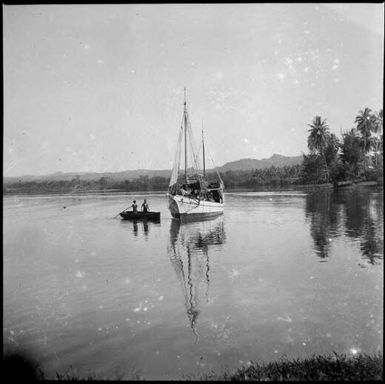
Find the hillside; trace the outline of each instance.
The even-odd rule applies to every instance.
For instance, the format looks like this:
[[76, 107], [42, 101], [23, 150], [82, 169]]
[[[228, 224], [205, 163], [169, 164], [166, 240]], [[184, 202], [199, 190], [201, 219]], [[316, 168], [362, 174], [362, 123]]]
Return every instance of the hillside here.
[[259, 159], [243, 159], [227, 163], [223, 166], [218, 168], [220, 172], [233, 171], [246, 171], [255, 169], [259, 169], [268, 168], [272, 166], [279, 167], [296, 165], [302, 163], [303, 159], [302, 155], [299, 156], [289, 157], [277, 154], [273, 154], [270, 158], [258, 160]]
[[[70, 181], [77, 178], [84, 181], [98, 180], [103, 177], [114, 181], [131, 180], [137, 179], [141, 176], [154, 177], [161, 177], [168, 178], [171, 174], [171, 170], [148, 170], [143, 169], [139, 170], [130, 170], [118, 172], [108, 172], [102, 173], [88, 172], [73, 172], [65, 173], [59, 172], [52, 174], [40, 176], [27, 175], [18, 177], [3, 177], [3, 183], [6, 184], [33, 181]], [[218, 168], [219, 172], [234, 171], [246, 171], [267, 168], [271, 166], [282, 167], [286, 165], [296, 165], [301, 163], [303, 159], [303, 156], [288, 157], [281, 155], [275, 154], [267, 159], [242, 159], [224, 164], [224, 165]], [[214, 171], [209, 169], [207, 172]]]

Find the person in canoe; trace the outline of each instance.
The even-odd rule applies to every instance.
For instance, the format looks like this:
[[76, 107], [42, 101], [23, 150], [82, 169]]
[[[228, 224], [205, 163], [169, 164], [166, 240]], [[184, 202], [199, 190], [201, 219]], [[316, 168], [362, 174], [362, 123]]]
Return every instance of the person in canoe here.
[[132, 206], [131, 205], [132, 208], [134, 213], [137, 213], [138, 209], [137, 208], [136, 200], [134, 200]]
[[142, 207], [142, 212], [146, 213], [147, 212], [149, 211], [149, 207], [145, 198], [144, 201], [142, 204], [141, 209]]

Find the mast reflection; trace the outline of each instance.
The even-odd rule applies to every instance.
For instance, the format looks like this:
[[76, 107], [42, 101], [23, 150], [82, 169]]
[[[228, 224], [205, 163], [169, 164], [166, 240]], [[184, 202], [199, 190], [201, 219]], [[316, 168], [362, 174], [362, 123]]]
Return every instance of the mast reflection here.
[[169, 239], [170, 243], [168, 248], [170, 260], [181, 286], [182, 292], [184, 298], [186, 311], [190, 326], [195, 337], [196, 344], [199, 339], [199, 335], [197, 331], [197, 323], [200, 312], [199, 305], [199, 293], [204, 287], [206, 301], [209, 301], [210, 270], [209, 253], [209, 249], [220, 249], [225, 240], [223, 216], [212, 220], [196, 222], [182, 223], [174, 218], [171, 222]]

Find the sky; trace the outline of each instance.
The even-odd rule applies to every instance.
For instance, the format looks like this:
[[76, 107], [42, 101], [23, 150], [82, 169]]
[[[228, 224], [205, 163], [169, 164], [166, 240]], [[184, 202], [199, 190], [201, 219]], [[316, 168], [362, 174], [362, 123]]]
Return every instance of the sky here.
[[203, 122], [209, 167], [244, 158], [266, 159], [275, 153], [288, 156], [297, 156], [307, 152], [308, 125], [317, 114], [326, 119], [331, 131], [338, 135], [354, 126], [355, 115], [366, 107], [378, 111], [383, 106], [384, 4], [314, 4], [215, 4], [3, 5], [3, 69], [4, 77], [3, 176], [41, 175], [59, 172], [114, 172], [138, 169], [171, 169], [183, 111], [183, 91], [187, 87], [187, 105], [196, 141], [200, 136]]

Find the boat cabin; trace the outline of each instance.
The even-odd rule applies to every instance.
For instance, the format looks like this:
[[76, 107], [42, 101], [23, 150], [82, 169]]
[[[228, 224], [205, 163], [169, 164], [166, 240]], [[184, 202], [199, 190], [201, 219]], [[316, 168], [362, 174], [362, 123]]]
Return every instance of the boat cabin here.
[[220, 203], [223, 202], [222, 190], [221, 186], [219, 182], [213, 182], [209, 184], [203, 180], [188, 180], [188, 183], [177, 183], [170, 187], [170, 195], [180, 195], [185, 196], [190, 198], [216, 202]]

